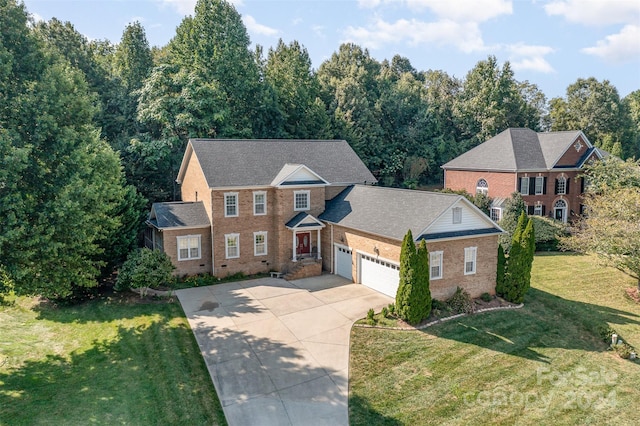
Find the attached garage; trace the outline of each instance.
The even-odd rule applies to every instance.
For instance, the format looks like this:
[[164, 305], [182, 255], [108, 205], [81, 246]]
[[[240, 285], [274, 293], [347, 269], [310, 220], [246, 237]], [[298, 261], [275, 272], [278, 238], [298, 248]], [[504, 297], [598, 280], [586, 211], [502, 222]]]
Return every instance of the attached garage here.
[[368, 254], [358, 253], [359, 265], [358, 269], [360, 278], [360, 283], [386, 295], [391, 297], [395, 297], [398, 288], [399, 280], [399, 265], [388, 261], [382, 260]]
[[353, 280], [352, 273], [352, 249], [335, 243], [334, 249], [335, 255], [335, 273], [341, 276], [350, 280]]

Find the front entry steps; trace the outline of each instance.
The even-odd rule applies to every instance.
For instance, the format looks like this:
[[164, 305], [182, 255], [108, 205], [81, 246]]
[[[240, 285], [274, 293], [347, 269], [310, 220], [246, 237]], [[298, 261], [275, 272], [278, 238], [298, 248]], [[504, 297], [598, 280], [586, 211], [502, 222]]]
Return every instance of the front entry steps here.
[[322, 271], [322, 265], [321, 260], [311, 258], [309, 259], [303, 259], [296, 262], [292, 263], [290, 268], [288, 272], [284, 275], [284, 278], [289, 281], [321, 275]]

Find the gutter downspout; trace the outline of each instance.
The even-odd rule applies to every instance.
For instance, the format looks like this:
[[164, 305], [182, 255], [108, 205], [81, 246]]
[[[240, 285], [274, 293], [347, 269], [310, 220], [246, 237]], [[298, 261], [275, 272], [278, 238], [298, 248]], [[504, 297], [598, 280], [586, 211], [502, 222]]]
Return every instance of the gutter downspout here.
[[334, 243], [333, 224], [330, 224], [331, 228], [331, 245], [330, 249], [331, 255], [330, 262], [331, 260], [331, 273], [334, 274], [335, 274], [334, 267], [334, 260], [335, 252]]

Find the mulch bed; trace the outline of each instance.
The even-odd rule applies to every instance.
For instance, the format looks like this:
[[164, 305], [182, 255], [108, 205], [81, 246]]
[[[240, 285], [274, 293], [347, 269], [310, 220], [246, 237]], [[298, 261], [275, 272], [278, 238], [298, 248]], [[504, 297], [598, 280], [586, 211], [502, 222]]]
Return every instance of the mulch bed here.
[[626, 289], [626, 295], [632, 300], [640, 304], [640, 290], [636, 287], [634, 288], [630, 288]]

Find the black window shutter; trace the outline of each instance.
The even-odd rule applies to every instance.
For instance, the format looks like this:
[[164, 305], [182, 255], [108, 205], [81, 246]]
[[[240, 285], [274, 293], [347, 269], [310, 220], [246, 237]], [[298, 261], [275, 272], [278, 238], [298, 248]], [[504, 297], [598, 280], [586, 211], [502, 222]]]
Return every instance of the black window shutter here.
[[529, 195], [535, 195], [535, 183], [536, 179], [535, 177], [531, 177], [530, 179], [529, 186]]
[[569, 194], [570, 182], [570, 178], [568, 178], [566, 179], [565, 190], [565, 194]]
[[546, 194], [547, 192], [547, 177], [543, 177], [543, 194]]
[[527, 207], [528, 213], [528, 215], [533, 215], [534, 213], [534, 206], [529, 206]]
[[559, 191], [559, 179], [555, 179], [555, 194], [557, 195]]
[[517, 192], [521, 192], [521, 188], [522, 178], [518, 178], [517, 181]]
[[585, 182], [585, 178], [583, 177], [581, 177], [581, 182], [580, 193], [584, 193]]
[[541, 209], [542, 207], [541, 216], [545, 216], [545, 205], [543, 205], [542, 204]]

